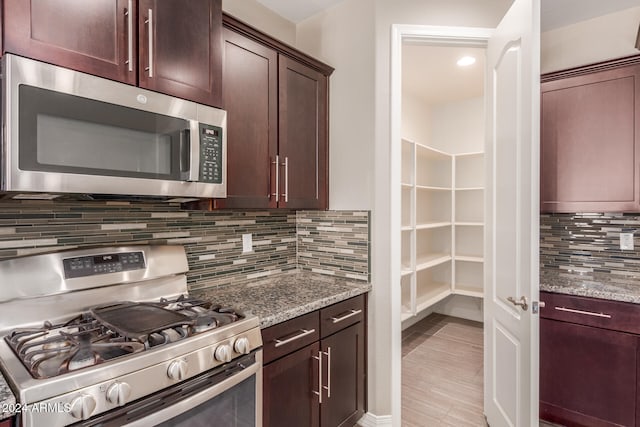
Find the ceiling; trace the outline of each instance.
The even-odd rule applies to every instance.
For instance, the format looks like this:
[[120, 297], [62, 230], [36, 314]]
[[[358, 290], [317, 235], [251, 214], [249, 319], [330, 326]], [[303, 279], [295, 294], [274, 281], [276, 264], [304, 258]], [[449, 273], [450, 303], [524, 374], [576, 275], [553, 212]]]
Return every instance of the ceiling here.
[[[403, 93], [410, 93], [415, 97], [429, 104], [435, 104], [482, 96], [484, 84], [484, 71], [485, 65], [484, 48], [456, 47], [448, 47], [413, 44], [404, 44], [402, 51], [402, 75]], [[472, 65], [463, 68], [456, 65], [457, 60], [466, 55], [476, 57], [476, 62]]]
[[[633, 7], [640, 6], [640, 0], [541, 0], [541, 25], [542, 31], [553, 29], [605, 14]], [[344, 0], [256, 0], [260, 3], [292, 22], [298, 23], [321, 11], [331, 7]]]

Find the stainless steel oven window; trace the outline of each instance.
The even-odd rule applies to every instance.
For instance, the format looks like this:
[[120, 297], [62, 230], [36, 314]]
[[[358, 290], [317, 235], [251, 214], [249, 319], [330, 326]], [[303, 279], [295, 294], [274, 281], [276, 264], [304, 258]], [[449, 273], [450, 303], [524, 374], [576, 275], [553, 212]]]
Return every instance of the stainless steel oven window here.
[[160, 424], [161, 427], [210, 427], [214, 425], [222, 427], [256, 427], [256, 419], [255, 415], [256, 407], [256, 378], [253, 374], [252, 376], [226, 391], [190, 410]]
[[197, 427], [201, 426], [232, 427], [262, 427], [262, 350], [261, 349], [239, 358], [199, 376], [176, 385], [152, 395], [83, 422], [76, 425], [85, 427], [148, 427], [152, 426], [175, 427]]
[[179, 163], [187, 157], [190, 123], [186, 120], [159, 114], [26, 85], [19, 85], [19, 162], [21, 170], [72, 173], [106, 176], [148, 178], [181, 181], [181, 172], [186, 166]]

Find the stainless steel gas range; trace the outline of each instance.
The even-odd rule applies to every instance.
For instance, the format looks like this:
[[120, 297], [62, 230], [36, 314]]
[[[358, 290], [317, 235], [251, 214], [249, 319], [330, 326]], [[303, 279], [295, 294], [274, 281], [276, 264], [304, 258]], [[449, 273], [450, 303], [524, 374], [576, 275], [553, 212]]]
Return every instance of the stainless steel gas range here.
[[0, 261], [0, 360], [3, 373], [17, 396], [20, 425], [26, 426], [120, 426], [125, 425], [210, 426], [261, 426], [262, 376], [262, 342], [258, 319], [208, 301], [188, 297], [186, 282], [187, 260], [183, 246], [129, 246], [59, 252]]

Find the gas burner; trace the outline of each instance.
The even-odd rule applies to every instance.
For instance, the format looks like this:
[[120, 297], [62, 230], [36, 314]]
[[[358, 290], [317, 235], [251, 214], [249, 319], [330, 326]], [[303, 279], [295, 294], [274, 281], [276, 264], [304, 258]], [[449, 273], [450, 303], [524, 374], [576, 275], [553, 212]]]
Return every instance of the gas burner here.
[[[161, 299], [156, 306], [182, 314], [190, 319], [190, 324], [174, 326], [142, 334], [140, 338], [131, 338], [130, 334], [112, 325], [105, 325], [92, 316], [92, 312], [85, 312], [72, 318], [63, 324], [55, 325], [47, 321], [40, 327], [14, 329], [5, 339], [27, 368], [34, 378], [47, 378], [86, 368], [148, 349], [177, 342], [194, 335], [225, 326], [244, 318], [243, 315], [230, 308], [226, 308], [216, 304], [182, 295], [174, 300]], [[145, 319], [153, 324], [155, 318]]]
[[188, 316], [194, 320], [194, 324], [190, 327], [193, 334], [202, 332], [224, 326], [244, 318], [244, 316], [232, 308], [224, 307], [218, 304], [213, 304], [207, 301], [182, 295], [174, 300], [161, 299], [160, 303], [164, 304], [164, 308], [176, 311]]
[[144, 350], [145, 344], [131, 341], [124, 342], [116, 335], [85, 316], [73, 319], [65, 324], [54, 326], [48, 322], [41, 328], [25, 329], [18, 329], [9, 334], [5, 339], [29, 370], [34, 378], [48, 378], [98, 364], [110, 359]]

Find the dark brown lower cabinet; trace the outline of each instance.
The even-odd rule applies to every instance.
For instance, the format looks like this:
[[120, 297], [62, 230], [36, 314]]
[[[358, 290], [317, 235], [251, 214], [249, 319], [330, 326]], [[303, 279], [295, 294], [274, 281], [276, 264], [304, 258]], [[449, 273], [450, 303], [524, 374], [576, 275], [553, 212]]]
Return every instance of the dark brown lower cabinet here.
[[[635, 304], [604, 302], [599, 306], [599, 300], [578, 297], [544, 294], [540, 296], [547, 306], [541, 311], [540, 328], [540, 418], [549, 421], [569, 426], [640, 426], [638, 399], [639, 395], [638, 373], [640, 369], [640, 348], [638, 335], [618, 330], [616, 322], [628, 315]], [[621, 315], [617, 315], [616, 305], [621, 307]], [[640, 317], [640, 305], [636, 316]]]
[[317, 397], [310, 391], [318, 389], [318, 363], [313, 360], [319, 351], [319, 343], [317, 342], [292, 353], [265, 366], [263, 372], [263, 422], [264, 426], [319, 426], [319, 407]]
[[321, 405], [321, 427], [345, 426], [352, 427], [363, 414], [364, 402], [364, 330], [363, 323], [359, 322], [322, 340], [322, 352], [326, 357], [324, 366], [327, 370], [328, 383], [323, 385], [326, 389], [326, 398]]
[[13, 425], [12, 419], [10, 417], [9, 419], [1, 420], [0, 421], [0, 427], [12, 427]]
[[263, 390], [263, 426], [268, 427], [318, 427], [352, 427], [364, 413], [366, 406], [365, 390], [366, 376], [365, 296], [361, 295], [263, 330], [264, 351]]

